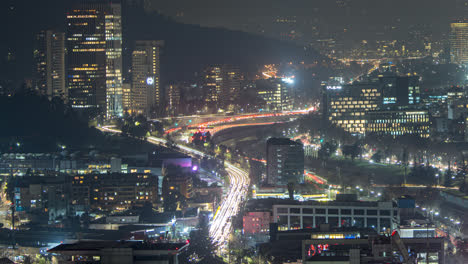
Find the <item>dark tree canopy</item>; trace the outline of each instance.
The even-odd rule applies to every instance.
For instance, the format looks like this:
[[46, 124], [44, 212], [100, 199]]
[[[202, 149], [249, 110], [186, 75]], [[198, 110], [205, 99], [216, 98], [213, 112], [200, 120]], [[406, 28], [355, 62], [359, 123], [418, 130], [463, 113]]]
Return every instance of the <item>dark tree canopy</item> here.
[[102, 141], [103, 136], [101, 132], [94, 128], [89, 128], [86, 117], [80, 116], [67, 105], [60, 100], [55, 98], [51, 100], [28, 92], [23, 92], [10, 97], [4, 96], [0, 97], [0, 122], [2, 125], [0, 132], [0, 150], [7, 152], [37, 152], [58, 151], [58, 144], [78, 148], [95, 144]]

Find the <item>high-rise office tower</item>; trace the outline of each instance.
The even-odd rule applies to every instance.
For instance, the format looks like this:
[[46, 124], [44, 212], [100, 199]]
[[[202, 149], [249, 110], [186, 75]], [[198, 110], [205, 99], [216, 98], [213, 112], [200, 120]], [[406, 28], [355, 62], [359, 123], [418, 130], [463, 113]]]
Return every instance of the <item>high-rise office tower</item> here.
[[159, 112], [158, 110], [161, 106], [161, 99], [162, 95], [160, 87], [160, 55], [161, 49], [165, 42], [162, 41], [151, 40], [153, 41], [137, 41], [135, 44], [135, 48], [132, 54], [132, 112], [136, 114], [142, 114], [148, 117], [152, 116], [152, 113]]
[[323, 100], [321, 104], [322, 106], [323, 116], [327, 118], [329, 124], [339, 127], [352, 134], [365, 134], [366, 122], [366, 115], [371, 111], [376, 111], [382, 103], [382, 93], [381, 85], [378, 83], [367, 83], [345, 84], [330, 82], [322, 83]]
[[66, 86], [65, 69], [65, 33], [48, 30], [46, 33], [46, 50], [47, 87], [47, 94], [49, 98], [58, 97], [65, 101], [69, 100], [68, 99], [68, 91]]
[[123, 105], [122, 74], [122, 41], [121, 8], [121, 4], [109, 4], [109, 9], [105, 16], [106, 55], [106, 89], [107, 111], [107, 116], [122, 116], [123, 112]]
[[212, 106], [216, 107], [219, 101], [221, 91], [222, 83], [222, 74], [220, 66], [212, 66], [206, 68], [204, 74], [203, 79], [203, 83], [204, 97], [206, 102]]
[[450, 58], [452, 63], [463, 64], [468, 62], [468, 21], [460, 20], [450, 24]]
[[233, 104], [237, 97], [240, 91], [241, 78], [239, 69], [230, 65], [224, 65], [222, 68], [222, 78], [221, 103], [221, 107], [226, 110], [227, 110], [229, 106]]
[[123, 93], [122, 97], [123, 111], [127, 113], [131, 113], [132, 106], [131, 93], [131, 83], [123, 83], [122, 87]]
[[109, 117], [122, 115], [122, 69], [121, 46], [122, 41], [121, 24], [121, 8], [120, 4], [102, 3], [104, 4], [83, 4], [76, 6], [69, 11], [67, 15], [67, 52], [68, 65], [67, 69], [68, 79], [69, 99], [73, 107], [78, 108], [93, 109], [100, 114], [104, 114]]
[[34, 55], [36, 70], [35, 68], [36, 89], [38, 89], [41, 94], [47, 95], [49, 99], [56, 97], [60, 97], [62, 100], [67, 101], [68, 95], [65, 79], [66, 79], [65, 72], [65, 34], [62, 32], [58, 32], [51, 30], [43, 31], [36, 35], [36, 39]]
[[258, 80], [256, 84], [258, 96], [264, 100], [269, 111], [284, 111], [291, 110], [293, 104], [291, 96], [290, 97], [291, 85], [287, 81], [277, 78], [272, 78], [265, 80]]
[[240, 83], [241, 81], [240, 72], [238, 68], [231, 65], [218, 65], [212, 66], [206, 68], [204, 73], [203, 80], [204, 89], [205, 95], [205, 101], [211, 104], [211, 106], [223, 109], [227, 109], [229, 105], [233, 103], [240, 90]]
[[35, 35], [33, 55], [34, 59], [34, 73], [35, 87], [39, 92], [41, 94], [46, 94], [47, 88], [47, 71], [46, 38], [46, 31], [42, 31]]
[[166, 105], [167, 109], [167, 113], [173, 115], [177, 114], [179, 108], [181, 93], [182, 88], [184, 84], [183, 83], [179, 83], [177, 84], [171, 84], [166, 87], [166, 100], [167, 104]]

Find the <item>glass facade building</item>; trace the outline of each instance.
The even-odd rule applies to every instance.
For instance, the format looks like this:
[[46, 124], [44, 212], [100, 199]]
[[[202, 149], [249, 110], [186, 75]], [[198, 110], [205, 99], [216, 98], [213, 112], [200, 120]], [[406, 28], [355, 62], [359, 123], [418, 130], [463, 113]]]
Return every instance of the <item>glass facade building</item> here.
[[378, 135], [386, 135], [399, 136], [407, 134], [413, 135], [417, 135], [423, 138], [428, 138], [430, 131], [430, 123], [428, 111], [376, 111], [368, 113], [366, 128], [366, 132]]
[[151, 40], [153, 41], [137, 41], [135, 44], [135, 48], [132, 54], [132, 91], [131, 95], [132, 107], [132, 113], [138, 114], [142, 114], [148, 117], [152, 116], [152, 111], [161, 106], [162, 93], [160, 83], [160, 57], [161, 49], [165, 42], [162, 41]]
[[323, 95], [322, 110], [329, 124], [343, 129], [348, 132], [355, 135], [362, 135], [371, 134], [398, 136], [408, 134], [414, 134], [424, 138], [429, 137], [429, 131], [430, 123], [428, 111], [421, 111], [420, 107], [423, 103], [420, 96], [419, 77], [415, 76], [411, 76], [381, 75], [378, 81], [367, 83], [359, 83], [344, 85], [340, 84], [336, 85], [330, 85], [324, 82], [322, 86]]
[[344, 130], [353, 134], [365, 134], [366, 114], [371, 111], [377, 110], [381, 103], [382, 99], [381, 87], [377, 84], [370, 83], [368, 84], [338, 85], [334, 86], [324, 85], [323, 88], [327, 96], [325, 97], [327, 101], [328, 120], [331, 124], [344, 129]]
[[450, 24], [450, 35], [449, 39], [450, 43], [450, 58], [452, 63], [459, 64], [464, 64], [468, 62], [468, 21], [464, 20], [460, 20]]
[[67, 68], [69, 96], [69, 100], [74, 108], [82, 108], [95, 110], [97, 114], [104, 114], [108, 117], [121, 116], [123, 111], [122, 102], [122, 61], [121, 54], [122, 50], [121, 15], [121, 4], [80, 4], [67, 13], [67, 32], [66, 36], [67, 48]]
[[393, 230], [399, 222], [399, 215], [397, 206], [391, 202], [363, 202], [361, 201], [347, 202], [336, 201], [327, 203], [315, 202], [310, 202], [298, 205], [287, 205], [281, 204], [273, 205], [273, 221], [278, 224], [278, 230], [289, 230], [309, 228], [317, 228], [324, 224], [329, 224], [331, 228], [344, 227], [373, 228], [379, 232], [389, 229]]
[[258, 96], [264, 100], [269, 111], [287, 111], [292, 109], [293, 103], [291, 96], [291, 85], [279, 78], [269, 78], [271, 79], [257, 81], [256, 86], [258, 90]]

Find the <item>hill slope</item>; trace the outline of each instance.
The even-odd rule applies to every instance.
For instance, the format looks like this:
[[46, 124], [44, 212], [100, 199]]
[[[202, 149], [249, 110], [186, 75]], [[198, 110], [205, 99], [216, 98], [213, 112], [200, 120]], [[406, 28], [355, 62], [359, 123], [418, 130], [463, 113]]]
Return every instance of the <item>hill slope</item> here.
[[214, 64], [232, 64], [240, 66], [243, 70], [255, 70], [256, 66], [269, 63], [276, 63], [294, 60], [314, 61], [323, 58], [313, 50], [305, 49], [294, 44], [238, 31], [234, 31], [218, 28], [209, 28], [178, 23], [157, 13], [145, 13], [142, 9], [128, 6], [123, 9], [123, 32], [125, 51], [124, 55], [126, 68], [130, 66], [131, 51], [135, 40], [164, 40], [165, 44], [161, 64], [163, 82], [190, 78], [190, 75], [207, 65]]

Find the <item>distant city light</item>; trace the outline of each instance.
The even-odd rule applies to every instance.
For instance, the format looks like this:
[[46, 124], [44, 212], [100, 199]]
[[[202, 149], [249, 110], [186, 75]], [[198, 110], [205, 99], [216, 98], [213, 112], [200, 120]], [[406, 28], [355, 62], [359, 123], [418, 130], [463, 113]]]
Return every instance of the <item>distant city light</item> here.
[[282, 81], [288, 84], [293, 84], [294, 82], [295, 81], [291, 78], [287, 77], [286, 78], [282, 78]]
[[198, 170], [198, 166], [196, 165], [195, 164], [192, 168], [192, 171], [197, 171]]

